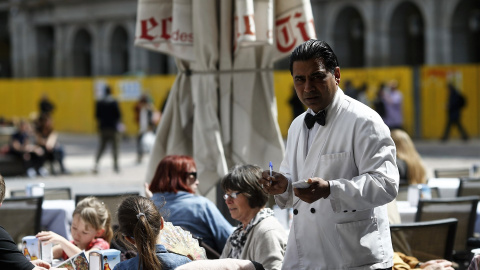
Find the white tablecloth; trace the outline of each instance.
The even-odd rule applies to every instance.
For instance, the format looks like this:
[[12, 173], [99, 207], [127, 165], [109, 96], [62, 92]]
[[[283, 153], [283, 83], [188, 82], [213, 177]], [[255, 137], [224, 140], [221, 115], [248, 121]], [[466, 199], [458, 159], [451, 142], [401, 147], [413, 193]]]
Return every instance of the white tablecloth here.
[[72, 215], [75, 208], [75, 200], [44, 200], [42, 206], [41, 227], [47, 230], [52, 231], [64, 237], [69, 240], [72, 239], [70, 231], [70, 227], [72, 220]]
[[442, 198], [448, 198], [457, 197], [457, 193], [460, 181], [459, 178], [430, 178], [428, 181], [428, 186], [431, 187], [438, 187], [441, 199]]

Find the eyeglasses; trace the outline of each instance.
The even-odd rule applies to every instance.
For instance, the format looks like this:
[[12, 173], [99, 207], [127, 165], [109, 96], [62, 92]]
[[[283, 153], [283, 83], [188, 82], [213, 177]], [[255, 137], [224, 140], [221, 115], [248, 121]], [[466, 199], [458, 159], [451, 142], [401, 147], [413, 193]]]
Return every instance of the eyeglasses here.
[[194, 177], [195, 178], [197, 178], [197, 172], [190, 172], [186, 174], [188, 175], [186, 176], [190, 176], [190, 175]]
[[242, 193], [243, 192], [234, 192], [230, 194], [224, 194], [223, 196], [224, 200], [227, 200], [230, 196], [230, 198], [235, 199], [239, 196], [238, 195]]

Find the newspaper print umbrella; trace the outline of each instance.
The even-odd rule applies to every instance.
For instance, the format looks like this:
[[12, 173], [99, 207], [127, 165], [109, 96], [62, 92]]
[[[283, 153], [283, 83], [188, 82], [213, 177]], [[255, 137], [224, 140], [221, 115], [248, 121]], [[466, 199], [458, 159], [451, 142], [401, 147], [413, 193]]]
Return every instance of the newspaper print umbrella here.
[[273, 85], [273, 62], [289, 55], [294, 47], [311, 38], [315, 38], [315, 34], [310, 2], [305, 0], [139, 0], [138, 5], [135, 45], [174, 56], [179, 70], [158, 129], [145, 180], [150, 181], [160, 160], [166, 155], [177, 154], [192, 155], [195, 160], [200, 181], [199, 192], [205, 195], [234, 164], [256, 164], [268, 169], [269, 160], [278, 167], [284, 155], [284, 146], [277, 120], [277, 111]]

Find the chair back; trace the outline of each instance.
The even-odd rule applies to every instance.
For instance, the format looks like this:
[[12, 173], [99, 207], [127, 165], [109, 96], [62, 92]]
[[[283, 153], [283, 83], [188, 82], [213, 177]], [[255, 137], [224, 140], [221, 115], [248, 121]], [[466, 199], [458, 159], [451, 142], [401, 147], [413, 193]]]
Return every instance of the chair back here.
[[477, 205], [480, 198], [479, 196], [468, 196], [470, 197], [447, 198], [426, 200], [428, 199], [423, 199], [419, 200], [415, 221], [417, 222], [424, 221], [428, 221], [449, 218], [455, 218], [458, 220], [457, 231], [455, 239], [454, 248], [454, 252], [465, 252], [467, 249], [467, 240], [473, 236], [474, 229], [477, 213]]
[[426, 261], [434, 259], [443, 258], [450, 260], [452, 259], [453, 249], [458, 219], [452, 218], [438, 220], [421, 222], [395, 224], [390, 226], [391, 235], [393, 248], [395, 252], [401, 252], [409, 256], [413, 256], [417, 258], [421, 261]]
[[40, 197], [26, 197], [8, 198], [4, 200], [0, 209], [0, 224], [12, 237], [16, 243], [21, 243], [23, 236], [35, 235], [40, 232], [42, 209], [43, 197], [39, 196]]
[[472, 168], [443, 168], [439, 169], [434, 169], [434, 174], [435, 178], [454, 178], [471, 177], [473, 173]]
[[461, 178], [460, 181], [458, 190], [457, 195], [458, 197], [465, 196], [480, 196], [480, 178], [470, 178], [466, 177], [468, 178]]
[[139, 195], [139, 192], [129, 192], [125, 193], [103, 194], [76, 194], [75, 199], [75, 205], [77, 205], [79, 201], [80, 201], [87, 197], [93, 196], [105, 204], [111, 215], [111, 221], [112, 227], [117, 227], [118, 225], [117, 211], [120, 204], [125, 198], [130, 196]]
[[[72, 198], [71, 192], [71, 188], [69, 187], [58, 187], [54, 188], [44, 188], [44, 200], [71, 200]], [[26, 192], [23, 188], [18, 190], [11, 190], [10, 193], [11, 197], [23, 197], [27, 196]]]

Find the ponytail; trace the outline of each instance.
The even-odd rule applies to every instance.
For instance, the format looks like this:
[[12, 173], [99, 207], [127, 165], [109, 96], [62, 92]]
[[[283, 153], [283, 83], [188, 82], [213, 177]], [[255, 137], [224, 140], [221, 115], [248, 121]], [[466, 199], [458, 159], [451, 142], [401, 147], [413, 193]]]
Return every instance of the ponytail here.
[[[148, 270], [161, 270], [162, 268], [161, 263], [156, 255], [156, 241], [160, 233], [162, 225], [162, 218], [160, 214], [152, 201], [144, 197], [138, 196], [132, 196], [125, 199], [120, 205], [118, 209], [119, 233], [134, 240], [136, 248], [138, 252], [139, 259], [139, 269]], [[129, 243], [125, 241], [122, 236], [121, 240], [128, 245]]]

